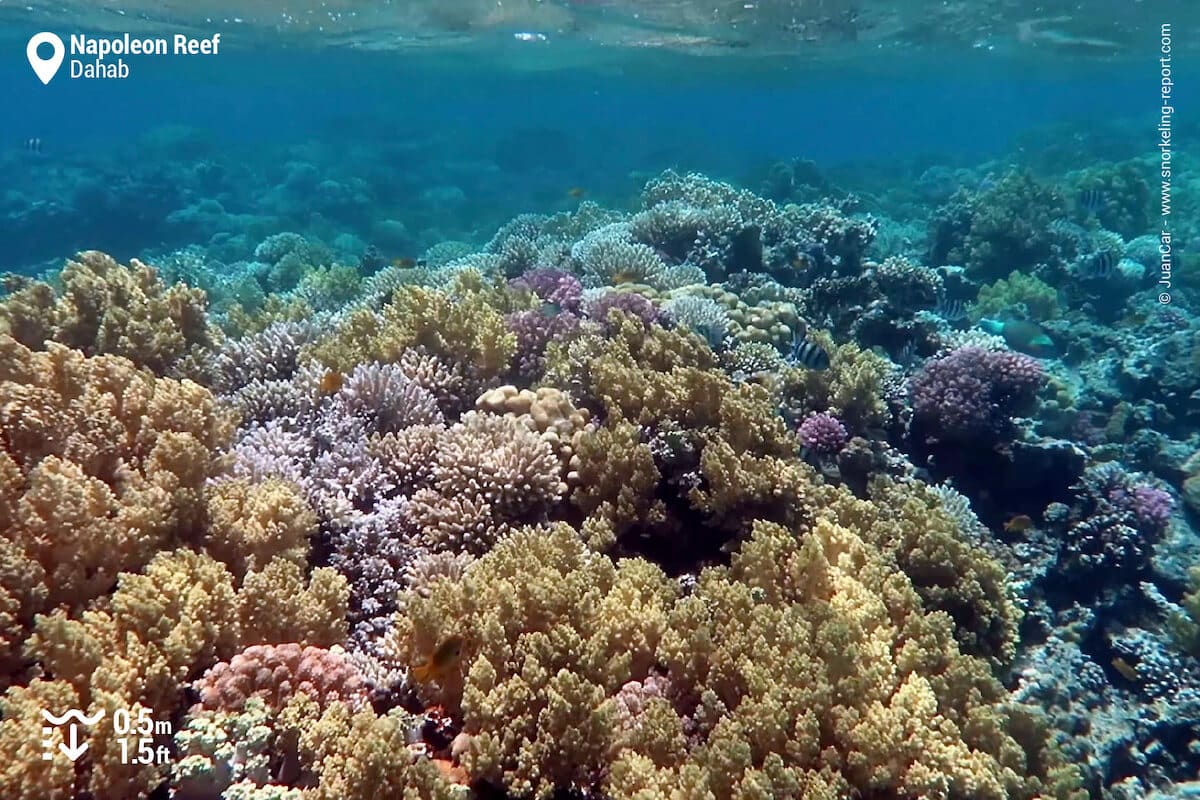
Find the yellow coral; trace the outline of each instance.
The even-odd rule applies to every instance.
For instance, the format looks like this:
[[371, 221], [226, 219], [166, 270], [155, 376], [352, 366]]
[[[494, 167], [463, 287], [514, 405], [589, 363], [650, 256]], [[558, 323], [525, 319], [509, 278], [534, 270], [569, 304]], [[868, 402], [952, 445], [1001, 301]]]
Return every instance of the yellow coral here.
[[973, 320], [1012, 312], [1015, 306], [1021, 308], [1030, 320], [1040, 322], [1057, 318], [1060, 313], [1057, 294], [1054, 288], [1034, 276], [1014, 270], [1006, 279], [1000, 279], [991, 284], [985, 284], [979, 289], [977, 301], [971, 315]]
[[[53, 729], [47, 737], [42, 731], [45, 721], [42, 715], [43, 709], [58, 714], [79, 706], [78, 696], [67, 682], [36, 679], [26, 687], [15, 687], [0, 697], [0, 795], [7, 800], [70, 800], [74, 795], [75, 765], [58, 751], [64, 742], [62, 729]], [[43, 752], [52, 752], [53, 758], [43, 759]]]
[[289, 642], [324, 647], [342, 643], [346, 640], [349, 587], [344, 576], [330, 568], [319, 568], [312, 571], [306, 583], [302, 566], [287, 558], [277, 557], [259, 571], [247, 574], [238, 598], [240, 612], [242, 641], [246, 644], [280, 644]]
[[353, 712], [343, 703], [332, 703], [322, 712], [311, 698], [300, 693], [292, 699], [281, 714], [281, 728], [297, 739], [301, 758], [318, 776], [318, 785], [304, 794], [305, 800], [348, 800], [362, 798], [403, 798], [407, 800], [462, 800], [464, 793], [444, 777], [432, 762], [409, 752], [408, 745], [411, 724], [400, 711], [380, 717], [368, 710]]
[[[1003, 705], [1005, 694], [984, 661], [959, 652], [946, 613], [927, 611], [911, 582], [883, 552], [826, 516], [795, 529], [759, 522], [729, 567], [705, 570], [692, 594], [682, 597], [658, 567], [637, 559], [615, 563], [586, 549], [568, 526], [517, 532], [467, 568], [461, 578], [449, 578], [405, 596], [388, 646], [401, 664], [420, 663], [451, 634], [467, 642], [458, 671], [432, 690], [450, 713], [460, 713], [470, 739], [462, 760], [472, 778], [498, 783], [513, 795], [546, 798], [561, 789], [599, 792], [616, 800], [773, 798], [783, 796], [825, 800], [869, 792], [945, 800], [962, 797], [1001, 800], [1078, 796], [1069, 770], [1048, 757], [1046, 732]], [[618, 696], [652, 680], [667, 681], [670, 702], [654, 694], [618, 709]]]
[[33, 352], [6, 336], [0, 336], [0, 426], [5, 434], [0, 445], [0, 480], [6, 488], [0, 506], [0, 546], [20, 568], [0, 571], [0, 593], [9, 642], [41, 611], [78, 608], [109, 590], [122, 570], [137, 570], [159, 551], [193, 539], [203, 519], [203, 488], [215, 451], [229, 440], [231, 425], [207, 390], [191, 382], [154, 377], [123, 359], [110, 356], [89, 357], [52, 342], [45, 352]]
[[427, 595], [407, 594], [402, 598], [405, 609], [389, 639], [389, 648], [400, 663], [419, 664], [449, 635], [460, 635], [467, 644], [458, 673], [445, 679], [440, 699], [450, 708], [458, 708], [460, 691], [464, 728], [472, 740], [463, 762], [473, 776], [502, 782], [515, 793], [545, 797], [555, 786], [590, 784], [606, 760], [612, 739], [615, 708], [608, 696], [632, 677], [644, 677], [666, 622], [666, 612], [677, 591], [658, 568], [644, 561], [612, 562], [587, 550], [572, 529], [560, 523], [549, 530], [518, 530], [467, 568], [461, 580], [443, 580], [428, 586]]
[[279, 557], [300, 565], [306, 564], [310, 537], [317, 532], [317, 519], [297, 486], [281, 480], [270, 480], [260, 483], [236, 480], [219, 483], [209, 489], [207, 500], [209, 522], [205, 544], [207, 552], [225, 563], [239, 580], [247, 572], [263, 568], [274, 558]]
[[449, 362], [463, 365], [484, 380], [505, 372], [516, 350], [516, 337], [507, 327], [502, 314], [489, 301], [490, 295], [468, 275], [463, 275], [448, 292], [417, 286], [403, 286], [397, 290], [391, 302], [378, 314], [362, 309], [351, 314], [331, 336], [311, 348], [311, 354], [330, 368], [347, 371], [357, 364], [371, 361], [396, 362], [406, 348], [418, 347]]
[[127, 267], [99, 251], [87, 251], [67, 263], [59, 277], [63, 289], [60, 297], [43, 285], [30, 286], [0, 304], [0, 333], [8, 333], [30, 348], [41, 348], [47, 338], [91, 354], [122, 355], [160, 375], [177, 374], [187, 358], [194, 361], [211, 342], [205, 311], [205, 292], [178, 284], [166, 288], [154, 269], [134, 259]]
[[918, 482], [899, 483], [880, 478], [870, 485], [870, 500], [860, 500], [841, 488], [821, 487], [813, 498], [820, 513], [855, 531], [893, 561], [909, 577], [928, 608], [946, 612], [955, 620], [958, 643], [965, 652], [1007, 663], [1015, 653], [1020, 615], [1003, 566], [982, 547], [966, 538], [932, 492]]
[[810, 411], [834, 410], [854, 430], [861, 430], [882, 424], [886, 417], [886, 405], [882, 396], [891, 368], [886, 360], [852, 342], [836, 346], [830, 336], [821, 330], [808, 333], [808, 339], [826, 349], [830, 357], [830, 369], [821, 371], [793, 368], [784, 370], [778, 388], [788, 404], [793, 406], [799, 417]]
[[[116, 590], [103, 609], [85, 612], [79, 620], [68, 619], [61, 612], [39, 618], [26, 650], [46, 671], [69, 684], [78, 694], [79, 706], [89, 714], [103, 710], [108, 720], [117, 709], [136, 710], [137, 703], [147, 708], [156, 719], [167, 719], [179, 704], [181, 686], [217, 660], [230, 657], [239, 643], [239, 624], [228, 612], [237, 605], [231, 575], [220, 563], [192, 551], [180, 550], [157, 555], [142, 574], [123, 574]], [[136, 798], [162, 778], [163, 766], [123, 764], [121, 741], [111, 726], [99, 725], [89, 731], [88, 741], [92, 767], [87, 777], [87, 788], [98, 797]]]
[[[219, 660], [226, 660], [252, 642], [295, 642], [329, 645], [345, 640], [348, 589], [344, 578], [328, 568], [315, 570], [306, 585], [300, 566], [278, 557], [262, 571], [248, 573], [240, 592], [235, 591], [233, 577], [223, 564], [206, 555], [185, 549], [158, 554], [140, 574], [123, 573], [116, 590], [105, 603], [73, 620], [61, 612], [39, 617], [26, 649], [42, 669], [64, 682], [79, 698], [76, 705], [89, 713], [104, 710], [108, 720], [115, 710], [145, 707], [155, 719], [169, 719], [181, 705], [183, 686]], [[86, 785], [96, 796], [109, 798], [140, 797], [162, 778], [162, 766], [126, 765], [121, 755], [121, 743], [111, 726], [97, 726], [88, 737], [91, 770], [86, 774]]]

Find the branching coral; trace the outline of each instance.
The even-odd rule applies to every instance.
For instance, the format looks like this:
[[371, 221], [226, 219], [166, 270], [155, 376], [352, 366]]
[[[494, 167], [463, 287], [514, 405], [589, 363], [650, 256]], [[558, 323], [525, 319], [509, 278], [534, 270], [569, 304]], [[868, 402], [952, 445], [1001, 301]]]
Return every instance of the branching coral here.
[[220, 482], [209, 488], [207, 503], [209, 522], [205, 546], [209, 553], [226, 564], [239, 579], [247, 572], [262, 568], [276, 556], [298, 564], [306, 564], [310, 537], [316, 533], [317, 519], [296, 486], [273, 478], [261, 483], [253, 483], [243, 480]]
[[134, 259], [128, 267], [119, 264], [109, 256], [96, 251], [86, 251], [65, 266], [59, 278], [62, 288], [61, 296], [43, 284], [33, 284], [0, 304], [0, 332], [7, 333], [29, 348], [40, 349], [48, 339], [91, 354], [121, 355], [160, 374], [195, 374], [211, 341], [205, 311], [204, 291], [177, 284], [168, 288], [160, 281], [154, 269]]
[[823, 487], [815, 491], [814, 505], [820, 510], [816, 513], [856, 532], [907, 576], [929, 610], [944, 611], [955, 621], [955, 636], [963, 652], [1006, 663], [1014, 656], [1020, 613], [1007, 581], [1005, 568], [971, 537], [945, 507], [940, 496], [918, 482], [897, 483], [881, 477], [870, 485], [870, 500], [858, 500], [841, 488]]
[[1063, 534], [1062, 565], [1068, 573], [1091, 575], [1103, 574], [1107, 579], [1128, 579], [1146, 570], [1149, 566], [1152, 548], [1166, 533], [1174, 503], [1170, 494], [1143, 476], [1128, 472], [1116, 463], [1111, 462], [1090, 466], [1073, 488], [1076, 500], [1066, 521], [1068, 525]]
[[[89, 714], [103, 709], [109, 719], [116, 709], [128, 710], [136, 716], [141, 706], [156, 719], [168, 718], [181, 704], [183, 686], [208, 666], [231, 656], [248, 642], [262, 641], [263, 626], [256, 622], [269, 607], [278, 641], [331, 645], [333, 641], [311, 641], [311, 631], [345, 630], [345, 581], [330, 570], [317, 570], [311, 579], [312, 593], [300, 593], [302, 577], [296, 565], [277, 559], [262, 573], [250, 573], [239, 593], [227, 568], [207, 555], [183, 549], [158, 554], [140, 574], [123, 573], [114, 594], [102, 605], [73, 619], [60, 612], [40, 617], [26, 650], [45, 672], [68, 684], [79, 700], [74, 705]], [[126, 764], [121, 754], [121, 739], [111, 726], [96, 726], [89, 734], [91, 770], [83, 775], [84, 785], [98, 797], [136, 797], [161, 779], [161, 767]], [[293, 583], [282, 585], [285, 594], [274, 594], [254, 576], [271, 572], [276, 565], [295, 571]], [[333, 591], [317, 588], [319, 583], [332, 584]], [[340, 585], [340, 606], [335, 600]]]
[[119, 571], [140, 569], [158, 551], [196, 538], [204, 517], [203, 487], [215, 450], [227, 441], [230, 421], [217, 409], [210, 392], [191, 382], [156, 378], [123, 359], [110, 356], [87, 357], [52, 342], [46, 352], [34, 353], [7, 337], [0, 337], [0, 479], [4, 487], [0, 508], [0, 549], [11, 567], [0, 572], [6, 637], [10, 648], [34, 614], [58, 608], [75, 609], [112, 588]]
[[402, 286], [379, 314], [364, 309], [352, 312], [331, 336], [312, 347], [311, 354], [330, 368], [348, 372], [358, 364], [380, 361], [385, 363], [398, 361], [405, 349], [417, 347], [452, 364], [457, 364], [483, 378], [498, 376], [507, 369], [516, 349], [516, 336], [507, 330], [502, 313], [489, 302], [489, 295], [477, 273], [462, 273], [448, 292], [414, 286]]
[[1001, 279], [980, 288], [977, 303], [973, 310], [976, 317], [997, 317], [1017, 311], [1022, 318], [1038, 322], [1056, 318], [1060, 313], [1057, 294], [1054, 288], [1035, 277], [1014, 270], [1006, 279]]
[[579, 436], [571, 468], [575, 502], [588, 516], [582, 527], [590, 541], [603, 548], [619, 543], [641, 553], [645, 547], [668, 559], [705, 553], [743, 530], [754, 513], [788, 521], [803, 493], [803, 470], [786, 462], [798, 445], [776, 412], [768, 390], [753, 384], [735, 384], [714, 366], [712, 353], [697, 336], [656, 326], [647, 330], [625, 318], [612, 339], [576, 343], [552, 368], [574, 374], [564, 382], [579, 386], [579, 394], [603, 410], [607, 418], [603, 428]]
[[929, 360], [911, 380], [911, 393], [915, 417], [928, 427], [930, 437], [940, 441], [978, 442], [1001, 438], [1010, 432], [1013, 417], [1030, 410], [1045, 379], [1044, 371], [1037, 360], [1011, 351], [993, 351], [975, 347], [961, 347], [944, 356]]
[[808, 340], [825, 349], [830, 357], [830, 368], [823, 371], [795, 368], [782, 372], [779, 389], [786, 408], [798, 419], [813, 411], [835, 413], [853, 434], [861, 433], [871, 428], [881, 426], [887, 419], [887, 408], [884, 397], [891, 371], [888, 361], [852, 342], [836, 346], [825, 332], [809, 332]]
[[484, 552], [510, 525], [541, 519], [566, 491], [559, 458], [548, 442], [516, 418], [469, 412], [438, 438], [431, 488], [419, 490], [414, 494], [406, 514], [419, 531], [419, 536], [433, 549], [465, 549], [470, 552]]
[[1048, 756], [1044, 732], [1029, 737], [1000, 702], [1005, 694], [982, 662], [957, 652], [948, 616], [927, 611], [906, 577], [862, 539], [827, 519], [802, 535], [762, 522], [729, 567], [705, 570], [693, 594], [682, 598], [660, 570], [638, 559], [614, 563], [587, 550], [569, 527], [518, 532], [467, 568], [461, 579], [440, 581], [424, 596], [406, 596], [390, 644], [395, 659], [417, 664], [450, 635], [468, 642], [456, 669], [429, 691], [461, 717], [468, 740], [462, 761], [472, 779], [486, 780], [518, 796], [549, 797], [557, 790], [598, 791], [615, 798], [670, 796], [684, 786], [691, 796], [831, 798], [865, 791], [933, 798], [1034, 798], [1046, 788], [1037, 772], [1049, 764], [1055, 779], [1067, 773]]
[[962, 264], [973, 275], [983, 279], [997, 279], [1013, 269], [1026, 271], [1051, 258], [1053, 238], [1050, 225], [1065, 213], [1065, 200], [1055, 191], [1037, 182], [1030, 174], [1013, 172], [977, 194], [962, 191], [935, 213], [931, 221], [930, 239], [931, 245], [930, 264]]
[[366, 698], [366, 684], [361, 674], [340, 648], [329, 649], [286, 643], [278, 645], [252, 645], [234, 656], [230, 661], [218, 663], [209, 669], [195, 684], [201, 707], [211, 710], [242, 711], [250, 698], [261, 698], [270, 708], [281, 709], [295, 694], [307, 694], [323, 708], [332, 702], [343, 702], [354, 708], [364, 706]]
[[316, 786], [304, 793], [305, 800], [345, 800], [349, 798], [402, 797], [408, 800], [462, 800], [463, 792], [428, 758], [419, 758], [407, 748], [413, 725], [412, 719], [398, 709], [382, 717], [368, 710], [354, 712], [343, 703], [334, 703], [321, 712], [311, 700], [301, 695], [292, 701], [281, 716], [281, 726], [285, 735], [297, 741], [300, 758], [316, 779]]
[[399, 617], [391, 640], [393, 656], [403, 663], [420, 663], [447, 635], [458, 634], [471, 644], [455, 675], [447, 675], [440, 693], [443, 702], [458, 709], [460, 692], [465, 731], [472, 739], [464, 761], [471, 775], [506, 786], [516, 794], [545, 796], [554, 786], [594, 785], [612, 741], [615, 706], [606, 698], [632, 677], [643, 677], [649, 668], [676, 589], [657, 568], [643, 562], [623, 562], [620, 566], [585, 549], [572, 529], [559, 524], [548, 531], [518, 531], [468, 568], [460, 581], [442, 580], [428, 588], [428, 597], [411, 594], [404, 598], [405, 613]]

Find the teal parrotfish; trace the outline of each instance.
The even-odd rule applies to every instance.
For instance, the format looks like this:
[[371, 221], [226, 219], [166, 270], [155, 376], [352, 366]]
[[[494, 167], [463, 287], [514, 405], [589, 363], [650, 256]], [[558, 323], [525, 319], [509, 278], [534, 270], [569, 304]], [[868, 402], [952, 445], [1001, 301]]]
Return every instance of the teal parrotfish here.
[[1040, 358], [1053, 358], [1057, 349], [1053, 340], [1039, 325], [1031, 321], [1015, 319], [998, 320], [983, 318], [978, 321], [978, 327], [988, 333], [1003, 337], [1008, 346], [1020, 352]]

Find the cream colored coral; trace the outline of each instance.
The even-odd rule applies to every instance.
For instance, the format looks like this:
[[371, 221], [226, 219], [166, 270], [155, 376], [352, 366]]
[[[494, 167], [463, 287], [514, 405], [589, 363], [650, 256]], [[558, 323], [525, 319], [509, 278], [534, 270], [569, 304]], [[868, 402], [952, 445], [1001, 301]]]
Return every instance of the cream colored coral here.
[[154, 269], [134, 259], [126, 267], [99, 251], [86, 251], [67, 263], [58, 279], [62, 286], [61, 297], [39, 284], [28, 288], [0, 304], [0, 332], [8, 333], [30, 348], [41, 348], [48, 338], [90, 354], [122, 355], [160, 375], [171, 374], [188, 360], [196, 361], [198, 354], [212, 343], [205, 313], [205, 292], [178, 284], [166, 288]]
[[472, 737], [463, 762], [473, 776], [499, 781], [516, 793], [546, 797], [553, 787], [594, 783], [606, 760], [614, 733], [615, 709], [610, 696], [636, 672], [645, 673], [666, 623], [666, 611], [676, 594], [675, 585], [653, 564], [633, 561], [615, 565], [608, 559], [588, 551], [571, 528], [560, 524], [548, 530], [517, 530], [467, 568], [461, 580], [442, 580], [401, 598], [405, 610], [389, 639], [389, 648], [398, 663], [421, 663], [446, 636], [461, 635], [469, 644], [456, 674], [444, 677], [439, 699], [455, 709], [464, 679], [466, 687], [461, 702], [465, 731]]
[[535, 390], [518, 390], [515, 386], [507, 385], [486, 391], [476, 400], [476, 408], [481, 411], [515, 416], [550, 445], [564, 465], [568, 465], [575, 452], [575, 440], [580, 433], [593, 427], [590, 423], [591, 415], [590, 410], [577, 408], [566, 393], [554, 387], [543, 386]]
[[[0, 795], [7, 800], [70, 800], [74, 795], [75, 766], [58, 749], [65, 742], [62, 729], [54, 728], [47, 737], [42, 731], [45, 721], [42, 715], [43, 709], [58, 714], [79, 706], [79, 699], [73, 688], [66, 682], [35, 679], [26, 687], [13, 687], [0, 697]], [[50, 760], [43, 759], [43, 753], [49, 751], [55, 755]]]
[[224, 562], [239, 580], [246, 572], [263, 568], [274, 558], [282, 558], [299, 565], [306, 564], [310, 537], [317, 532], [317, 519], [298, 487], [285, 481], [272, 479], [261, 483], [238, 480], [217, 483], [208, 489], [207, 504], [209, 521], [205, 548], [214, 557]]
[[318, 777], [317, 787], [304, 792], [305, 800], [353, 800], [369, 798], [403, 798], [407, 800], [464, 800], [469, 796], [464, 787], [455, 785], [446, 780], [432, 762], [410, 751], [408, 746], [412, 720], [399, 709], [385, 716], [377, 716], [369, 710], [354, 712], [342, 703], [333, 703], [322, 712], [311, 699], [304, 695], [297, 695], [280, 715], [283, 729], [297, 736], [302, 759]]
[[238, 596], [241, 625], [241, 641], [247, 644], [275, 644], [288, 642], [324, 647], [340, 644], [346, 640], [349, 587], [344, 576], [330, 568], [315, 568], [306, 578], [302, 567], [291, 559], [276, 557], [261, 570], [248, 573]]
[[0, 505], [0, 545], [13, 569], [0, 570], [0, 609], [5, 629], [0, 635], [12, 643], [37, 614], [58, 608], [77, 609], [110, 589], [122, 570], [137, 570], [159, 551], [192, 539], [203, 522], [203, 487], [216, 450], [228, 441], [232, 426], [207, 390], [194, 383], [154, 377], [124, 359], [108, 356], [89, 357], [52, 342], [45, 352], [34, 352], [6, 336], [0, 336], [0, 427], [5, 431], [0, 451], [0, 482], [5, 487]]

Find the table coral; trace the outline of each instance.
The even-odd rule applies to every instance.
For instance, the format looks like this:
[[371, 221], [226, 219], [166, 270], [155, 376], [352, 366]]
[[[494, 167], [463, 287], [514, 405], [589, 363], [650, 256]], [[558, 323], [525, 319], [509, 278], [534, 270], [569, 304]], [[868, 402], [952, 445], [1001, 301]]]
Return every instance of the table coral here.
[[42, 348], [48, 339], [93, 354], [121, 355], [162, 375], [195, 374], [203, 362], [205, 350], [212, 345], [206, 316], [204, 292], [181, 284], [167, 287], [160, 281], [154, 269], [134, 259], [127, 267], [99, 251], [87, 251], [67, 263], [60, 275], [61, 295], [45, 285], [35, 284], [0, 303], [0, 329], [30, 348]]

